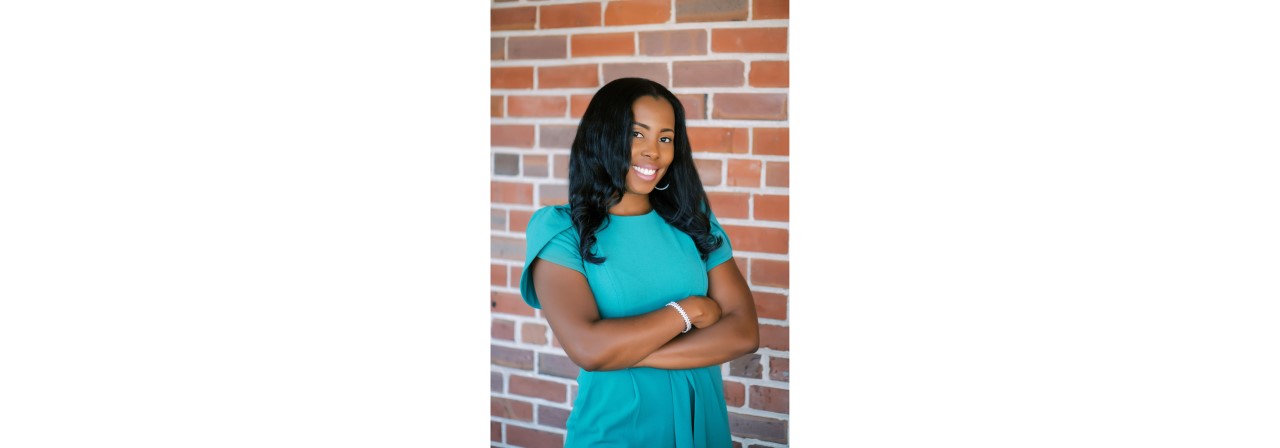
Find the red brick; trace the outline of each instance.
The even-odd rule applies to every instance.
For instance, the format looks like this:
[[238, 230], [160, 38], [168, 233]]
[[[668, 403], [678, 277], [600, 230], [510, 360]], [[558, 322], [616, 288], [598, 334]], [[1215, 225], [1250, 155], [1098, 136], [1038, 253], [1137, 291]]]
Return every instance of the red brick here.
[[569, 379], [577, 379], [579, 372], [579, 367], [575, 364], [566, 356], [549, 353], [538, 353], [538, 366], [537, 370], [538, 374], [564, 378]]
[[570, 118], [582, 118], [588, 106], [593, 95], [571, 95], [570, 100]]
[[[510, 271], [509, 280], [510, 282], [509, 287], [519, 287], [523, 270], [523, 266], [512, 266]], [[517, 300], [521, 300], [521, 303], [523, 304], [522, 300], [519, 296], [515, 296]], [[533, 309], [525, 305], [525, 308], [532, 310]]]
[[[520, 210], [511, 210], [509, 213], [509, 228], [511, 232], [525, 232], [529, 221], [533, 212]], [[513, 277], [513, 279], [518, 281], [518, 277]]]
[[659, 31], [639, 32], [639, 54], [647, 56], [707, 55], [707, 34], [705, 30], [673, 30], [671, 31]]
[[491, 8], [491, 31], [508, 30], [530, 30], [535, 29], [537, 14], [537, 8], [533, 6], [526, 7], [500, 8]]
[[[496, 175], [503, 175], [514, 176], [519, 175], [519, 167], [520, 159], [519, 155], [511, 154], [498, 153], [493, 155], [494, 160], [493, 167], [493, 173]], [[505, 215], [502, 219], [501, 228], [505, 228]]]
[[[535, 316], [534, 309], [525, 303], [519, 294], [502, 292], [491, 291], [491, 312], [526, 316], [531, 317]], [[514, 277], [513, 283], [518, 282], [518, 277]]]
[[533, 89], [533, 77], [534, 71], [533, 67], [491, 67], [491, 89]]
[[532, 351], [499, 346], [495, 345], [491, 345], [491, 364], [515, 368], [525, 370], [532, 370], [533, 355]]
[[491, 60], [501, 60], [505, 59], [505, 38], [496, 37], [498, 38], [491, 38]]
[[755, 385], [750, 387], [750, 408], [785, 414], [789, 412], [789, 390]]
[[564, 435], [512, 425], [507, 425], [507, 444], [514, 446], [533, 448], [562, 448], [564, 444]]
[[767, 155], [774, 155], [789, 156], [789, 128], [753, 128], [752, 154]]
[[567, 185], [559, 184], [543, 184], [538, 187], [539, 195], [539, 206], [568, 204], [568, 190]]
[[635, 54], [635, 38], [634, 33], [622, 33], [579, 34], [570, 37], [572, 57], [611, 56], [630, 56]]
[[491, 396], [491, 416], [516, 420], [533, 422], [533, 405], [529, 402], [520, 400]]
[[742, 407], [745, 401], [745, 388], [743, 384], [735, 381], [724, 381], [724, 395], [727, 406], [734, 407]]
[[736, 60], [725, 60], [723, 61], [678, 61], [672, 63], [673, 87], [735, 87], [744, 85], [744, 62]]
[[523, 261], [525, 254], [525, 241], [522, 239], [511, 238], [499, 236], [491, 236], [491, 258], [503, 259], [515, 261]]
[[491, 117], [504, 117], [504, 97], [500, 96], [491, 96]]
[[718, 218], [726, 218], [749, 219], [749, 194], [745, 193], [721, 192], [707, 192], [708, 199], [711, 205], [712, 210]]
[[786, 295], [774, 293], [756, 291], [752, 291], [757, 317], [770, 319], [787, 320], [787, 305], [788, 299]]
[[721, 172], [722, 163], [720, 160], [698, 159], [694, 159], [695, 167], [704, 186], [717, 186], [722, 184]]
[[539, 147], [546, 149], [570, 149], [573, 141], [576, 135], [577, 129], [577, 125], [549, 125], [545, 124], [540, 126]]
[[749, 84], [754, 87], [789, 87], [789, 61], [755, 61], [751, 63], [749, 78]]
[[761, 187], [760, 175], [762, 167], [762, 163], [757, 160], [730, 159], [732, 160], [727, 160], [728, 166], [727, 174], [728, 178], [728, 185], [732, 186]]
[[543, 399], [554, 402], [561, 403], [565, 401], [567, 393], [565, 384], [512, 374], [508, 378], [508, 390], [513, 394]]
[[676, 94], [677, 99], [681, 104], [685, 111], [686, 120], [702, 119], [706, 119], [706, 94]]
[[567, 179], [569, 167], [569, 155], [555, 154], [553, 160], [553, 177], [559, 179]]
[[492, 208], [491, 211], [491, 230], [505, 231], [507, 227], [507, 214], [505, 209]]
[[748, 16], [749, 0], [675, 0], [677, 23], [694, 22], [708, 22], [745, 21]]
[[606, 26], [663, 23], [669, 22], [671, 15], [671, 5], [670, 0], [628, 0], [626, 1], [609, 1], [605, 9], [605, 16], [604, 21]]
[[508, 114], [513, 117], [564, 117], [567, 109], [567, 98], [563, 96], [508, 96]]
[[520, 37], [509, 37], [507, 44], [507, 59], [562, 59], [567, 58], [567, 36], [522, 36]]
[[754, 214], [753, 219], [757, 220], [776, 221], [781, 221], [785, 222], [789, 221], [789, 195], [754, 195], [753, 199], [754, 205]]
[[491, 264], [491, 286], [501, 286], [505, 287], [507, 283], [508, 266], [497, 264]]
[[523, 155], [522, 159], [523, 171], [522, 175], [525, 177], [538, 178], [549, 176], [548, 157], [545, 155], [534, 154], [532, 155]]
[[789, 262], [776, 260], [753, 259], [750, 274], [751, 284], [758, 286], [769, 286], [783, 288], [789, 288]]
[[491, 146], [532, 148], [534, 143], [534, 127], [531, 125], [511, 125], [491, 124]]
[[[720, 53], [787, 53], [787, 28], [722, 28], [712, 30], [711, 41], [711, 48], [713, 52]], [[512, 58], [509, 53], [508, 57]]]
[[491, 181], [491, 202], [496, 203], [502, 203], [528, 205], [533, 204], [533, 185], [528, 183], [504, 182]]
[[745, 154], [749, 152], [748, 135], [748, 130], [741, 128], [707, 127], [689, 127], [687, 131], [692, 150], [696, 152], [707, 152]]
[[581, 3], [550, 5], [541, 6], [540, 17], [540, 29], [546, 29], [582, 27], [593, 27], [601, 25], [601, 4], [597, 2], [591, 3]]
[[789, 19], [789, 0], [752, 0], [752, 20]]
[[763, 252], [767, 253], [786, 254], [788, 250], [788, 229], [782, 229], [746, 226], [723, 225], [724, 230], [730, 238], [734, 251]]
[[[736, 436], [761, 440], [783, 444], [787, 444], [788, 421], [766, 417], [762, 417], [737, 413], [729, 412], [729, 424], [731, 433]], [[510, 431], [516, 427], [508, 426], [508, 440], [510, 440]]]
[[[787, 116], [787, 94], [739, 93], [716, 93], [713, 98], [714, 106], [711, 116], [716, 119], [776, 120], [785, 120]], [[509, 103], [508, 108], [512, 109]]]
[[521, 327], [521, 342], [526, 344], [541, 345], [545, 345], [548, 343], [547, 336], [547, 328], [546, 326], [534, 323], [524, 323]]
[[493, 319], [491, 323], [491, 338], [501, 340], [514, 341], [515, 326], [515, 322], [509, 320], [499, 319]]
[[729, 376], [760, 379], [762, 376], [763, 367], [761, 364], [761, 355], [752, 353], [740, 357], [729, 362]]
[[766, 186], [775, 187], [785, 187], [789, 188], [789, 162], [777, 162], [771, 161], [766, 163]]
[[603, 64], [602, 69], [603, 79], [605, 83], [621, 78], [628, 77], [637, 77], [649, 79], [669, 87], [670, 82], [667, 65], [666, 63], [614, 63], [612, 64]]
[[580, 65], [541, 67], [537, 69], [538, 89], [586, 87], [599, 87], [598, 66], [594, 64]]
[[560, 408], [551, 406], [537, 405], [537, 423], [540, 425], [554, 427], [562, 429], [566, 429], [566, 424], [570, 411], [569, 409]]
[[770, 357], [769, 376], [771, 380], [789, 382], [789, 358]]
[[491, 421], [491, 442], [502, 442], [502, 429], [503, 423], [495, 421]]
[[759, 328], [760, 346], [766, 348], [784, 351], [789, 351], [789, 327], [761, 324]]

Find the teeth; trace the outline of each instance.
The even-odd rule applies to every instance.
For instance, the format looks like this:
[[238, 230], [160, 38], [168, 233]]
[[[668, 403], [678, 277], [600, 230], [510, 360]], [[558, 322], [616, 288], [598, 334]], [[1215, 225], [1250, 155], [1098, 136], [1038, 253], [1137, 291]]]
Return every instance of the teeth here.
[[656, 169], [648, 169], [636, 166], [636, 170], [643, 174], [647, 176], [652, 175], [656, 173]]

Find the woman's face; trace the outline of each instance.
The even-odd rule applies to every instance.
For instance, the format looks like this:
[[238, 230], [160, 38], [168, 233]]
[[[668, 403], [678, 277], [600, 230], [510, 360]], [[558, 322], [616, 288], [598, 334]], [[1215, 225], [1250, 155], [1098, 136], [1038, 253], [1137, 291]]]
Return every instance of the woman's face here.
[[673, 107], [664, 99], [645, 95], [634, 102], [632, 108], [634, 120], [631, 127], [631, 165], [626, 176], [626, 189], [628, 193], [647, 195], [661, 182], [666, 172], [674, 157], [675, 149], [675, 117]]

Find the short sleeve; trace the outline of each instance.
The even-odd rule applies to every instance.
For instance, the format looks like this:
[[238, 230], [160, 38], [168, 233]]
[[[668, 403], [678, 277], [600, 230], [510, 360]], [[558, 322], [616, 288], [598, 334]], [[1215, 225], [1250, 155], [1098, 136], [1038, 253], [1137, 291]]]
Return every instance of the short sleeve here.
[[707, 212], [710, 220], [711, 234], [720, 238], [722, 242], [718, 247], [709, 253], [705, 264], [707, 272], [720, 264], [732, 258], [733, 254], [729, 238], [713, 213], [708, 208]]
[[521, 298], [532, 308], [540, 308], [540, 303], [535, 293], [530, 266], [534, 260], [539, 258], [577, 271], [585, 276], [585, 267], [578, 248], [578, 236], [572, 225], [566, 206], [550, 206], [537, 210], [530, 219], [526, 232], [526, 258], [520, 281]]

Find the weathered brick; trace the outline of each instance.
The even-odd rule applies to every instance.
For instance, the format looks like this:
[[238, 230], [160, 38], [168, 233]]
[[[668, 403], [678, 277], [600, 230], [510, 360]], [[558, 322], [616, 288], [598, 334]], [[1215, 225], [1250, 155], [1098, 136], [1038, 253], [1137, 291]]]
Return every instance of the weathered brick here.
[[523, 155], [522, 161], [523, 169], [523, 176], [528, 177], [547, 177], [549, 174], [548, 157], [546, 155], [534, 154]]
[[533, 200], [533, 185], [528, 183], [491, 181], [491, 202], [496, 203], [521, 204], [526, 205], [532, 204]]
[[737, 60], [725, 60], [721, 61], [677, 61], [672, 64], [672, 81], [674, 87], [735, 87], [744, 85], [744, 62]]
[[505, 231], [507, 227], [507, 215], [506, 210], [494, 208], [495, 209], [491, 209], [491, 230], [496, 230]]
[[749, 152], [748, 135], [748, 130], [743, 128], [709, 127], [689, 127], [687, 132], [692, 150], [696, 152], [707, 152], [745, 154]]
[[514, 341], [515, 327], [515, 322], [513, 321], [502, 319], [493, 319], [491, 323], [491, 338], [510, 341]]
[[579, 65], [542, 67], [537, 69], [538, 83], [538, 89], [562, 88], [595, 87], [599, 86], [598, 66], [594, 64], [583, 64]]
[[491, 421], [491, 442], [502, 442], [502, 429], [503, 423], [496, 421]]
[[561, 383], [513, 374], [508, 377], [508, 390], [513, 394], [537, 398], [559, 403], [563, 403], [567, 395], [567, 390], [565, 385]]
[[775, 187], [789, 187], [789, 162], [779, 162], [771, 161], [766, 163], [766, 167], [765, 182], [766, 186]]
[[521, 447], [534, 448], [563, 448], [564, 442], [564, 435], [512, 425], [508, 425], [506, 438], [509, 445]]
[[[491, 286], [507, 286], [507, 279], [508, 267], [500, 264], [491, 264]], [[500, 210], [499, 208], [494, 210]]]
[[533, 358], [533, 352], [528, 350], [524, 350], [494, 345], [491, 345], [491, 363], [497, 365], [525, 370], [532, 370]]
[[710, 22], [743, 21], [747, 20], [749, 7], [748, 0], [675, 0], [676, 18], [677, 23], [694, 22]]
[[[523, 266], [512, 266], [509, 275], [510, 287], [519, 287], [523, 270]], [[514, 297], [519, 300], [523, 303], [523, 300], [517, 295]], [[526, 305], [525, 308], [529, 309], [531, 314], [533, 309]], [[528, 220], [523, 221], [527, 224]], [[529, 212], [523, 212], [526, 213], [531, 213]]]
[[532, 89], [534, 72], [533, 67], [491, 67], [491, 89]]
[[523, 261], [525, 254], [525, 241], [522, 239], [511, 238], [499, 236], [491, 236], [491, 258], [505, 259], [515, 261]]
[[[535, 313], [533, 308], [529, 307], [522, 299], [519, 294], [491, 291], [491, 313], [498, 313], [518, 315], [533, 317]], [[516, 282], [518, 282], [518, 277], [516, 277]]]
[[491, 96], [491, 117], [504, 117], [504, 96]]
[[546, 149], [569, 149], [577, 132], [577, 125], [560, 125], [542, 124], [539, 129], [539, 147]]
[[789, 390], [756, 385], [750, 387], [750, 398], [749, 403], [751, 408], [756, 409], [784, 414], [789, 413]]
[[513, 154], [496, 153], [494, 156], [494, 164], [493, 173], [499, 175], [519, 175], [520, 167], [519, 169], [520, 156]]
[[724, 231], [729, 235], [734, 251], [740, 251], [759, 252], [785, 254], [788, 250], [788, 229], [782, 229], [748, 226], [723, 225]]
[[567, 36], [522, 36], [518, 37], [509, 37], [507, 44], [507, 59], [566, 59], [568, 54], [567, 45]]
[[532, 148], [534, 141], [534, 127], [530, 125], [509, 125], [491, 124], [491, 146], [509, 147]]
[[789, 358], [771, 357], [769, 367], [769, 376], [770, 380], [789, 382]]
[[787, 443], [787, 422], [783, 420], [729, 412], [729, 423], [731, 433], [740, 437], [751, 438], [778, 443]]
[[760, 187], [761, 183], [761, 172], [763, 165], [759, 160], [747, 159], [731, 159], [727, 161], [727, 169], [728, 185], [733, 186], [756, 187]]
[[789, 61], [753, 61], [750, 66], [749, 83], [752, 87], [789, 87]]
[[[787, 53], [787, 28], [777, 27], [779, 28], [724, 28], [712, 30], [711, 39], [711, 48], [713, 52], [720, 53]], [[508, 57], [512, 58], [509, 53]]]
[[602, 64], [602, 73], [604, 82], [607, 83], [620, 78], [629, 77], [636, 77], [649, 79], [665, 86], [670, 86], [670, 82], [667, 65], [666, 63], [611, 63], [613, 64]]
[[601, 26], [601, 4], [597, 2], [590, 3], [580, 3], [549, 5], [540, 6], [540, 28], [544, 29]]
[[521, 342], [526, 344], [541, 345], [545, 345], [548, 343], [546, 326], [534, 323], [525, 323], [521, 325]]
[[789, 351], [789, 327], [761, 324], [759, 328], [760, 343], [762, 347], [784, 351]]
[[539, 196], [539, 206], [568, 204], [568, 189], [567, 185], [559, 184], [543, 184], [538, 186]]
[[789, 19], [789, 0], [752, 0], [752, 20]]
[[769, 221], [789, 221], [789, 195], [753, 195], [754, 209], [754, 215], [753, 219]]
[[718, 218], [749, 219], [749, 201], [750, 195], [746, 193], [724, 192], [707, 192], [708, 199], [710, 202], [712, 210]]
[[500, 393], [503, 392], [503, 387], [504, 383], [502, 375], [500, 372], [491, 372], [491, 392], [496, 392]]
[[557, 154], [553, 158], [554, 167], [553, 176], [558, 179], [567, 179], [569, 168], [569, 155]]
[[537, 405], [537, 423], [540, 425], [565, 429], [570, 410], [553, 406]]
[[[787, 94], [757, 93], [716, 93], [713, 99], [714, 105], [711, 116], [716, 119], [771, 120], [787, 120]], [[508, 108], [512, 109], [509, 98]]]
[[699, 159], [694, 159], [696, 171], [705, 186], [719, 186], [722, 182], [721, 170], [722, 164], [721, 160]]
[[570, 100], [570, 117], [580, 119], [584, 115], [585, 111], [589, 104], [592, 97], [592, 95], [571, 95]]
[[498, 8], [491, 8], [491, 31], [512, 30], [531, 30], [535, 28], [537, 12], [534, 6], [526, 7]]
[[763, 367], [761, 363], [761, 355], [757, 354], [749, 354], [730, 361], [729, 366], [729, 375], [732, 376], [757, 379], [762, 378]]
[[509, 96], [507, 101], [508, 115], [515, 117], [563, 117], [566, 113], [568, 105], [566, 96], [555, 96], [540, 95], [536, 96]]
[[639, 54], [646, 56], [668, 56], [691, 55], [707, 55], [707, 34], [705, 30], [672, 30], [670, 31], [659, 31], [639, 32]]
[[538, 353], [538, 373], [542, 375], [546, 375], [570, 379], [577, 379], [580, 372], [579, 367], [575, 364], [566, 356], [548, 353]]
[[758, 286], [769, 286], [783, 288], [789, 288], [789, 262], [776, 260], [753, 259], [750, 274], [751, 284]]
[[[533, 212], [521, 210], [511, 210], [509, 213], [509, 228], [511, 232], [526, 232], [527, 226]], [[519, 282], [519, 277], [515, 276], [511, 277], [513, 284]]]
[[685, 111], [686, 120], [695, 120], [706, 119], [706, 94], [676, 94], [677, 99], [681, 104]]
[[491, 39], [491, 60], [501, 60], [505, 59], [505, 38], [497, 37]]
[[752, 154], [767, 155], [776, 155], [785, 156], [789, 155], [789, 128], [755, 128], [753, 131]]
[[756, 311], [759, 318], [764, 318], [782, 320], [787, 320], [787, 303], [788, 299], [786, 295], [774, 293], [756, 291], [752, 291]]
[[605, 26], [665, 23], [671, 19], [671, 5], [670, 0], [629, 0], [627, 1], [609, 1], [605, 9]]
[[532, 403], [526, 401], [499, 397], [491, 397], [491, 416], [523, 421], [533, 421], [533, 407]]
[[742, 407], [745, 402], [745, 386], [740, 382], [724, 380], [724, 395], [727, 406], [734, 407]]
[[635, 54], [635, 38], [634, 33], [615, 33], [581, 34], [571, 36], [570, 41], [571, 52], [573, 57], [611, 56], [630, 56]]

